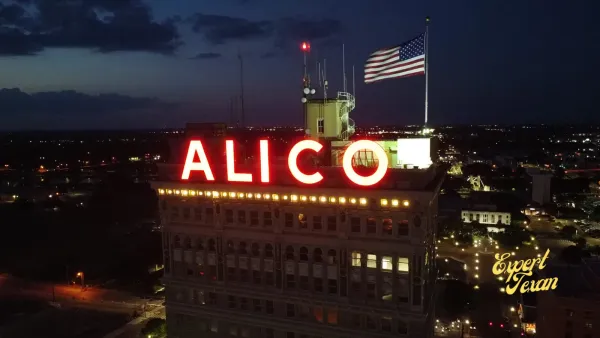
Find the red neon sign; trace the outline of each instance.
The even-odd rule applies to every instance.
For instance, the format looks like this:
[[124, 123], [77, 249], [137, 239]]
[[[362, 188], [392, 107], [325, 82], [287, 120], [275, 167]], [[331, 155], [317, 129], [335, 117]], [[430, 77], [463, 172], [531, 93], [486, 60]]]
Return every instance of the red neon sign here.
[[[342, 166], [345, 174], [349, 180], [360, 186], [372, 186], [381, 181], [386, 175], [389, 161], [383, 148], [373, 141], [361, 140], [353, 143], [347, 148], [343, 156]], [[301, 152], [309, 150], [317, 154], [324, 146], [315, 140], [301, 140], [293, 146], [288, 155], [288, 167], [293, 177], [302, 184], [311, 185], [321, 182], [324, 178], [322, 174], [318, 172], [308, 174], [301, 171], [298, 166], [298, 158]], [[203, 171], [207, 181], [214, 181], [215, 179], [201, 141], [194, 140], [189, 143], [186, 160], [182, 173], [181, 180], [188, 180], [192, 171]], [[374, 173], [368, 176], [359, 175], [353, 168], [352, 163], [355, 153], [361, 150], [369, 150], [378, 160], [377, 168]], [[233, 140], [226, 140], [226, 152], [227, 182], [253, 182], [253, 175], [249, 173], [240, 173], [235, 171], [235, 152]], [[260, 162], [260, 183], [270, 183], [269, 148], [269, 140], [260, 140], [259, 144]], [[195, 154], [198, 154], [199, 161], [195, 161]]]

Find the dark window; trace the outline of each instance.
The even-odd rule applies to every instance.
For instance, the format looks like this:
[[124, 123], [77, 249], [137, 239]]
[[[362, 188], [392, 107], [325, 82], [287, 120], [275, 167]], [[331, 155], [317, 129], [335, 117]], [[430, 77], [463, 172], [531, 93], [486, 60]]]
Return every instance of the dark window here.
[[236, 279], [236, 269], [234, 268], [229, 267], [228, 269], [227, 267], [227, 277], [228, 281], [235, 281]]
[[215, 293], [209, 292], [208, 295], [208, 304], [212, 305], [216, 305], [217, 303], [217, 295]]
[[322, 228], [322, 217], [320, 216], [313, 216], [313, 230], [321, 230]]
[[225, 212], [226, 224], [232, 224], [233, 222], [233, 210], [227, 209]]
[[295, 276], [291, 274], [286, 274], [286, 287], [289, 288], [295, 288]]
[[272, 301], [267, 300], [266, 303], [266, 313], [269, 314], [273, 314], [274, 312], [274, 302]]
[[382, 234], [384, 235], [391, 236], [393, 233], [393, 224], [391, 219], [383, 219], [382, 224]]
[[391, 318], [387, 317], [383, 317], [381, 320], [381, 327], [382, 331], [389, 332], [391, 332], [392, 322], [391, 323]]
[[375, 283], [367, 283], [367, 297], [370, 298], [375, 298], [375, 291], [376, 287]]
[[174, 218], [180, 217], [179, 216], [179, 208], [175, 206], [171, 207], [171, 217]]
[[246, 224], [246, 211], [241, 210], [239, 211], [238, 212], [238, 222], [241, 224]]
[[352, 217], [350, 218], [351, 228], [351, 232], [356, 233], [360, 233], [361, 231], [360, 217]]
[[257, 211], [251, 211], [250, 214], [250, 225], [253, 226], [257, 226], [259, 224], [259, 220], [258, 213]]
[[308, 290], [309, 288], [309, 277], [307, 276], [300, 276], [299, 279], [299, 286], [301, 290]]
[[320, 278], [315, 278], [313, 279], [314, 283], [314, 288], [315, 292], [323, 292], [323, 280]]
[[253, 271], [253, 283], [256, 284], [261, 284], [261, 272], [259, 271]]
[[317, 248], [314, 250], [313, 257], [314, 262], [319, 263], [321, 263], [323, 261], [322, 256], [322, 250], [319, 248]]
[[324, 132], [324, 119], [318, 119], [317, 124], [318, 129], [318, 133], [323, 134]]
[[253, 305], [254, 311], [258, 312], [262, 312], [261, 301], [257, 299], [253, 299]]
[[293, 227], [293, 214], [291, 213], [285, 213], [285, 227]]
[[271, 244], [267, 244], [266, 246], [265, 244], [265, 258], [273, 258], [273, 248]]
[[329, 279], [328, 282], [328, 292], [331, 294], [337, 294], [338, 286], [337, 280], [331, 279]]
[[398, 236], [408, 236], [409, 234], [409, 224], [408, 220], [402, 220], [397, 223], [398, 227]]
[[294, 317], [295, 315], [295, 305], [293, 304], [286, 303], [286, 313], [287, 317]]
[[189, 207], [184, 207], [183, 210], [183, 218], [187, 220], [191, 218], [190, 217], [191, 211]]
[[236, 300], [234, 296], [228, 296], [228, 307], [231, 308], [236, 308]]
[[335, 216], [328, 216], [327, 221], [327, 230], [330, 231], [336, 231], [337, 229], [337, 217]]
[[206, 214], [207, 222], [213, 222], [214, 215], [213, 213], [213, 209], [211, 208], [206, 208]]
[[245, 310], [249, 309], [248, 308], [248, 302], [247, 298], [242, 297], [241, 299], [240, 297], [240, 309]]
[[308, 261], [308, 249], [305, 247], [301, 247], [300, 250], [300, 260], [303, 261]]
[[272, 213], [270, 212], [264, 212], [264, 225], [267, 226], [272, 226]]
[[195, 207], [194, 210], [194, 214], [195, 220], [202, 220], [202, 208], [200, 207]]
[[376, 232], [376, 222], [375, 218], [369, 217], [371, 218], [367, 218], [367, 234], [375, 234]]
[[294, 248], [291, 246], [287, 246], [286, 249], [286, 260], [294, 260]]
[[249, 274], [248, 270], [244, 269], [240, 269], [240, 281], [245, 282], [249, 282]]

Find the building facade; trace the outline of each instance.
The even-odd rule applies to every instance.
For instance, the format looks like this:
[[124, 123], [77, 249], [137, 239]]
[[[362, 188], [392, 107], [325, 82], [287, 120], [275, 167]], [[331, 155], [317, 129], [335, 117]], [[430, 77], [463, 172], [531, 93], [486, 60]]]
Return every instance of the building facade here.
[[466, 210], [462, 210], [461, 215], [463, 222], [468, 223], [476, 221], [482, 224], [496, 225], [497, 224], [509, 225], [511, 222], [511, 214], [508, 212], [488, 211]]
[[317, 189], [275, 185], [270, 187], [170, 181], [164, 180], [152, 184], [158, 193], [163, 232], [168, 338], [209, 337], [311, 338], [360, 337], [428, 337], [433, 335], [435, 268], [435, 235], [438, 193], [443, 177], [442, 173], [419, 189], [385, 190], [321, 188]]

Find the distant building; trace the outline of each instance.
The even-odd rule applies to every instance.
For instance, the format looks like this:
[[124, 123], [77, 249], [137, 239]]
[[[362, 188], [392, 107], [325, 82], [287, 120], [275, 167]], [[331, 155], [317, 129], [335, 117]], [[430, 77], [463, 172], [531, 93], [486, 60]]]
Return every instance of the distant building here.
[[600, 337], [600, 259], [587, 259], [580, 265], [568, 265], [564, 263], [550, 262], [542, 272], [544, 278], [558, 277], [557, 289], [549, 291], [538, 292], [537, 321], [533, 332], [539, 337], [552, 338], [577, 337], [585, 338]]
[[533, 181], [532, 200], [542, 206], [551, 202], [551, 180], [552, 176], [547, 174], [540, 173], [540, 174], [532, 174]]
[[[496, 225], [500, 224], [505, 225], [509, 225], [511, 222], [511, 214], [508, 212], [488, 211], [470, 210], [462, 210], [461, 215], [462, 220], [466, 223], [477, 222], [481, 224], [492, 225]], [[503, 232], [504, 228], [503, 227], [487, 226], [488, 232]]]

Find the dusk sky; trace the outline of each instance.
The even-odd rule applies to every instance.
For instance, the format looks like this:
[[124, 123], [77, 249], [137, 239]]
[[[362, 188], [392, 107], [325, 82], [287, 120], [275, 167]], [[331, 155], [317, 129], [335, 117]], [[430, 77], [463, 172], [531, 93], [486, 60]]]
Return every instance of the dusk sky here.
[[402, 43], [424, 32], [425, 16], [430, 16], [429, 69], [430, 123], [506, 123], [599, 122], [600, 24], [595, 18], [600, 11], [600, 3], [595, 0], [550, 1], [546, 0], [413, 0], [345, 0], [217, 0], [0, 0], [0, 89], [0, 126], [1, 130], [22, 129], [154, 128], [184, 126], [185, 122], [229, 122], [229, 100], [240, 92], [238, 48], [245, 60], [246, 118], [248, 125], [301, 125], [303, 120], [301, 99], [302, 55], [298, 45], [304, 40], [312, 42], [309, 68], [315, 73], [317, 59], [326, 59], [331, 93], [342, 88], [342, 44], [345, 44], [347, 76], [352, 84], [352, 65], [355, 65], [357, 106], [351, 116], [359, 126], [423, 123], [424, 76], [387, 80], [374, 84], [364, 85], [364, 62], [372, 51]]

